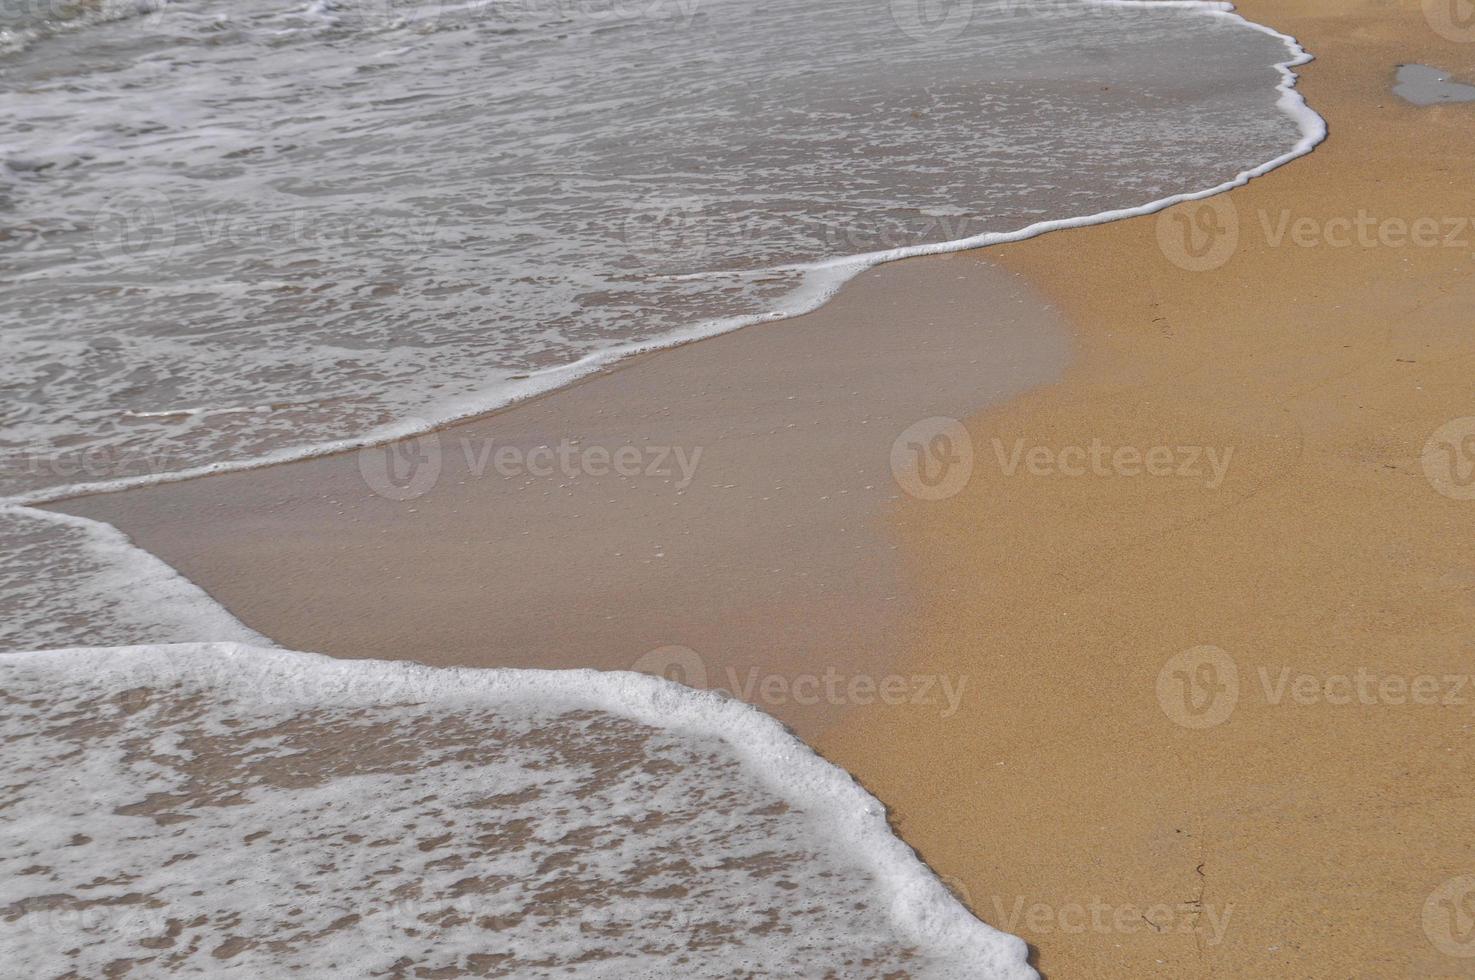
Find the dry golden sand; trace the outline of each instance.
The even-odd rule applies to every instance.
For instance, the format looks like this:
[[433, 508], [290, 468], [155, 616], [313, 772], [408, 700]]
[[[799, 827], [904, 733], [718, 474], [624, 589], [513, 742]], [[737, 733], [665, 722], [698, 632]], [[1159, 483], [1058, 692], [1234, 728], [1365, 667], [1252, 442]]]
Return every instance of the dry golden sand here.
[[[1475, 977], [1475, 959], [1456, 957], [1470, 919], [1453, 919], [1434, 891], [1452, 876], [1475, 873], [1474, 684], [1461, 689], [1462, 705], [1409, 704], [1397, 681], [1365, 681], [1368, 703], [1339, 679], [1326, 689], [1341, 705], [1320, 697], [1329, 676], [1436, 677], [1441, 701], [1475, 665], [1475, 502], [1438, 493], [1420, 461], [1427, 439], [1449, 420], [1475, 415], [1475, 229], [1457, 246], [1272, 246], [1261, 224], [1281, 217], [1439, 219], [1475, 218], [1475, 107], [1411, 108], [1388, 94], [1396, 64], [1417, 60], [1470, 77], [1475, 45], [1442, 38], [1416, 2], [1245, 1], [1241, 13], [1298, 37], [1319, 59], [1302, 70], [1304, 95], [1329, 122], [1332, 138], [1313, 154], [1227, 195], [1239, 220], [1238, 246], [1221, 269], [1190, 272], [1168, 260], [1178, 219], [1149, 217], [1073, 231], [989, 251], [987, 257], [1026, 274], [1076, 325], [1081, 356], [1062, 382], [968, 421], [979, 463], [967, 490], [946, 502], [901, 504], [897, 532], [926, 605], [908, 652], [912, 663], [969, 676], [977, 695], [949, 720], [901, 710], [855, 714], [819, 741], [822, 751], [857, 775], [892, 808], [896, 827], [940, 873], [954, 877], [981, 916], [1030, 940], [1048, 977]], [[1030, 446], [1233, 447], [1224, 484], [1174, 477], [1003, 475], [990, 440]], [[1227, 719], [1207, 729], [1180, 726], [1182, 691], [1169, 658], [1201, 645], [1217, 646], [1220, 683], [1233, 662], [1240, 690]], [[1314, 675], [1301, 697], [1271, 701], [1283, 670]]]

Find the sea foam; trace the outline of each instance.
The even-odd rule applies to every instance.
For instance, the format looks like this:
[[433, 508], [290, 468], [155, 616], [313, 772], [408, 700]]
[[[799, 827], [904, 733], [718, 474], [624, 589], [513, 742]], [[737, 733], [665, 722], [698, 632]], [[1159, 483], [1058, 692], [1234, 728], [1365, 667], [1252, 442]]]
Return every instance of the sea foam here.
[[921, 0], [857, 5], [835, 0], [783, 0], [758, 7], [737, 0], [435, 5], [373, 0], [317, 6], [272, 0], [171, 4], [163, 14], [72, 31], [7, 59], [11, 112], [0, 124], [0, 153], [12, 172], [16, 222], [3, 247], [15, 280], [4, 302], [17, 405], [0, 436], [0, 492], [19, 503], [256, 465], [388, 440], [566, 383], [629, 354], [815, 308], [852, 275], [882, 260], [1002, 242], [1149, 211], [1231, 187], [1310, 150], [1326, 130], [1297, 94], [1291, 69], [1308, 58], [1293, 39], [1238, 18], [1227, 4], [1146, 0], [976, 0], [934, 23]]
[[27, 507], [0, 505], [0, 643], [0, 650], [71, 646], [216, 640], [270, 645], [265, 638], [245, 626], [191, 582], [155, 556], [139, 548], [113, 526], [82, 517]]
[[[150, 14], [93, 22], [62, 1], [37, 8], [69, 26], [3, 58], [0, 151], [15, 219], [0, 246], [13, 278], [0, 303], [9, 355], [3, 379], [12, 401], [0, 434], [0, 503], [24, 504], [271, 463], [387, 441], [565, 384], [632, 353], [815, 309], [857, 272], [884, 260], [1002, 242], [1157, 209], [1230, 188], [1312, 149], [1326, 129], [1295, 90], [1293, 68], [1309, 58], [1293, 39], [1239, 18], [1228, 4], [1164, 0], [976, 0], [937, 11], [918, 0], [856, 5], [837, 0], [576, 2], [430, 4], [393, 0], [118, 3], [103, 7]], [[35, 511], [0, 510], [0, 536], [19, 595], [0, 642], [15, 647], [252, 638], [231, 627], [215, 632], [184, 589], [158, 605], [149, 591], [111, 593], [123, 552], [101, 536], [59, 523], [46, 543]]]
[[0, 771], [0, 956], [17, 976], [98, 975], [124, 962], [135, 975], [308, 976], [726, 977], [753, 976], [1032, 978], [1024, 943], [976, 920], [889, 829], [883, 807], [848, 775], [821, 759], [772, 719], [743, 703], [630, 673], [447, 669], [212, 644], [33, 652], [0, 656], [0, 727], [6, 748]]

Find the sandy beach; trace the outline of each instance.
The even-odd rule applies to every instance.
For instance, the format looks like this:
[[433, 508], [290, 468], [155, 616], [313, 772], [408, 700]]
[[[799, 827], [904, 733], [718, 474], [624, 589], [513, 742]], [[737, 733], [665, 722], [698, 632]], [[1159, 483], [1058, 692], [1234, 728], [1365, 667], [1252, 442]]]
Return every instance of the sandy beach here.
[[457, 665], [638, 668], [731, 688], [786, 722], [889, 806], [893, 826], [986, 922], [1029, 940], [1047, 977], [1475, 976], [1458, 875], [1473, 874], [1471, 615], [1475, 610], [1469, 470], [1475, 193], [1467, 178], [1475, 141], [1469, 105], [1411, 107], [1390, 93], [1397, 65], [1416, 61], [1471, 76], [1475, 36], [1439, 4], [1245, 0], [1241, 14], [1297, 37], [1318, 59], [1300, 70], [1302, 91], [1332, 131], [1315, 153], [1209, 202], [980, 251], [872, 269], [816, 313], [633, 359], [563, 390], [396, 447], [63, 502], [57, 509], [110, 522], [210, 593], [249, 626], [291, 649]]
[[[1303, 69], [1302, 92], [1329, 123], [1331, 138], [1311, 155], [1214, 202], [1222, 234], [1191, 255], [1172, 212], [993, 249], [988, 257], [1022, 273], [1070, 318], [1082, 353], [1062, 382], [968, 422], [984, 463], [956, 499], [895, 510], [909, 577], [930, 600], [907, 652], [916, 664], [974, 673], [981, 694], [949, 728], [904, 710], [856, 717], [819, 743], [891, 805], [899, 831], [940, 871], [957, 876], [977, 913], [1033, 942], [1048, 976], [1471, 976], [1472, 960], [1444, 906], [1451, 879], [1472, 871], [1470, 631], [1475, 575], [1467, 547], [1473, 505], [1440, 445], [1471, 431], [1472, 192], [1460, 176], [1472, 150], [1470, 118], [1462, 107], [1412, 108], [1388, 93], [1396, 65], [1411, 61], [1468, 71], [1472, 46], [1440, 35], [1417, 5], [1301, 3], [1242, 3], [1243, 14], [1297, 36], [1318, 59]], [[1160, 476], [1109, 461], [1071, 478], [1064, 446], [1173, 447]], [[1193, 446], [1231, 460], [1224, 480], [1178, 474]], [[990, 446], [993, 440], [1051, 451], [1008, 476]], [[1419, 218], [1441, 230], [1416, 245], [1406, 235]]]
[[968, 693], [961, 677], [913, 679], [897, 657], [910, 599], [885, 519], [905, 490], [893, 477], [891, 454], [899, 434], [931, 418], [960, 417], [1058, 377], [1068, 358], [1069, 335], [1062, 318], [1017, 276], [962, 256], [878, 266], [815, 313], [628, 360], [567, 389], [392, 447], [76, 500], [65, 509], [113, 523], [286, 648], [381, 660], [407, 656], [440, 666], [636, 668], [744, 695], [812, 739], [848, 706], [896, 700], [952, 716]]

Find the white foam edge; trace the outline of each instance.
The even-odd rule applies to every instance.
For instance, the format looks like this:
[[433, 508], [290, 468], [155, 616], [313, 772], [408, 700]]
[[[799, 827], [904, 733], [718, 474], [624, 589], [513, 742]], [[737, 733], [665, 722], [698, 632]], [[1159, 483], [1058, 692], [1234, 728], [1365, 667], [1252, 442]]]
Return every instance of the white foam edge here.
[[164, 561], [133, 543], [129, 537], [111, 524], [74, 515], [22, 506], [0, 504], [0, 519], [11, 513], [47, 523], [79, 530], [85, 535], [85, 548], [104, 565], [127, 572], [129, 600], [144, 604], [168, 604], [188, 619], [181, 626], [199, 630], [202, 636], [219, 637], [228, 636], [262, 647], [274, 646], [273, 641], [243, 624], [207, 593]]
[[1210, 188], [1163, 198], [1141, 205], [1077, 217], [1041, 221], [1011, 232], [986, 233], [952, 241], [891, 249], [762, 270], [804, 273], [802, 284], [788, 295], [789, 305], [772, 312], [704, 321], [658, 338], [611, 347], [472, 395], [427, 406], [425, 413], [434, 419], [412, 418], [378, 426], [361, 435], [272, 451], [249, 459], [220, 462], [160, 473], [59, 486], [1, 499], [0, 503], [34, 504], [261, 467], [380, 445], [419, 435], [505, 407], [564, 386], [633, 355], [677, 346], [759, 323], [798, 317], [818, 309], [852, 278], [869, 268], [894, 260], [977, 248], [1029, 239], [1054, 231], [1078, 228], [1152, 214], [1178, 204], [1208, 198], [1238, 187], [1309, 153], [1327, 137], [1327, 122], [1311, 108], [1296, 89], [1297, 76], [1293, 69], [1314, 60], [1294, 37], [1240, 16], [1232, 3], [1209, 0], [1086, 0], [1091, 4], [1110, 7], [1192, 10], [1266, 34], [1284, 43], [1290, 57], [1274, 66], [1279, 73], [1277, 108], [1297, 124], [1302, 136], [1291, 150]]
[[268, 688], [275, 703], [298, 703], [306, 707], [358, 708], [384, 703], [540, 704], [558, 709], [596, 709], [665, 731], [721, 739], [763, 785], [810, 818], [874, 875], [899, 935], [926, 951], [978, 952], [965, 958], [1007, 980], [1038, 976], [1027, 964], [1026, 942], [996, 929], [973, 916], [909, 847], [890, 831], [884, 806], [844, 770], [823, 759], [776, 719], [737, 699], [693, 689], [659, 677], [624, 671], [433, 667], [406, 661], [344, 660], [323, 655], [229, 643], [190, 643], [108, 648], [75, 648], [0, 654], [0, 669], [25, 668], [93, 685], [110, 681], [139, 687], [131, 668], [157, 666], [192, 671], [216, 688], [258, 698]]

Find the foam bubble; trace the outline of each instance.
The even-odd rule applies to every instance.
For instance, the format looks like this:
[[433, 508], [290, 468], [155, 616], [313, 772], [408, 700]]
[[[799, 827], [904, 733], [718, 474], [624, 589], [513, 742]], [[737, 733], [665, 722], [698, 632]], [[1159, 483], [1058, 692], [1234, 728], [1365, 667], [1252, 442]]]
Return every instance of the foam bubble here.
[[0, 551], [6, 558], [0, 565], [0, 649], [28, 649], [83, 644], [120, 644], [226, 640], [267, 645], [269, 641], [240, 623], [205, 593], [159, 559], [133, 545], [126, 536], [108, 524], [66, 514], [23, 507], [0, 507]]
[[0, 948], [9, 967], [25, 975], [98, 974], [122, 959], [148, 975], [458, 975], [567, 976], [906, 975], [970, 980], [1032, 977], [1024, 943], [974, 919], [888, 827], [881, 804], [771, 719], [746, 704], [626, 672], [441, 669], [214, 644], [41, 652], [0, 656], [0, 731], [8, 747], [0, 767]]

